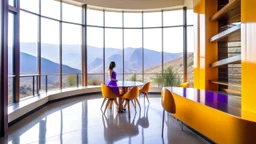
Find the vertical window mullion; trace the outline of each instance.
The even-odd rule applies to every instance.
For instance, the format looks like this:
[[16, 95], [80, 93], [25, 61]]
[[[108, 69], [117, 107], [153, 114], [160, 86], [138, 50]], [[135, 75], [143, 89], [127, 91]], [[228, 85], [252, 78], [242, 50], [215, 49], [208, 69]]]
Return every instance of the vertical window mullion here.
[[106, 60], [105, 59], [105, 53], [106, 51], [105, 46], [106, 48], [105, 43], [105, 10], [103, 10], [103, 82], [104, 84], [106, 80], [105, 71], [106, 73], [105, 64]]
[[163, 19], [163, 9], [161, 12], [161, 22], [162, 36], [162, 63], [161, 67], [162, 75], [162, 86], [165, 86], [163, 85], [164, 83], [164, 76], [163, 78], [164, 74], [164, 34], [163, 21], [164, 17]]
[[59, 30], [59, 56], [60, 70], [59, 79], [60, 77], [60, 83], [59, 83], [60, 85], [59, 86], [61, 90], [63, 87], [62, 82], [63, 84], [62, 80], [63, 81], [62, 79], [63, 77], [62, 62], [62, 46], [63, 48], [62, 43], [62, 16], [63, 18], [62, 11], [62, 1], [60, 1], [60, 15]]
[[183, 9], [183, 71], [184, 69], [183, 76], [183, 81], [186, 82], [187, 82], [187, 9], [185, 6]]
[[123, 70], [123, 82], [125, 80], [124, 77], [124, 11], [122, 11], [122, 56]]

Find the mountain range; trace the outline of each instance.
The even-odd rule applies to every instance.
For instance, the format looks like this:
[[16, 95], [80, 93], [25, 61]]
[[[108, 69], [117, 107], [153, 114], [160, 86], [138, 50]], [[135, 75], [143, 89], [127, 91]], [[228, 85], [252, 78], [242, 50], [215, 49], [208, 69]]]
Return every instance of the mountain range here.
[[[64, 44], [66, 45], [62, 45], [62, 55], [63, 69], [63, 73], [81, 73], [81, 45], [68, 45]], [[51, 73], [59, 73], [59, 45], [55, 44], [44, 44], [44, 42], [41, 46], [41, 53], [42, 57], [41, 61], [42, 65], [42, 73], [48, 74]], [[35, 43], [21, 43], [20, 47], [21, 49], [20, 58], [21, 74], [32, 73], [37, 73], [37, 48], [36, 50], [37, 44]], [[142, 67], [142, 48], [125, 48], [124, 51], [125, 72], [136, 72], [141, 71]], [[88, 72], [91, 73], [103, 73], [103, 49], [91, 46], [88, 46], [87, 50]], [[105, 48], [105, 59], [106, 57], [105, 66], [106, 70], [110, 61], [115, 61], [117, 65], [115, 71], [118, 72], [122, 72], [122, 60], [123, 56], [122, 53], [122, 49], [110, 48]], [[162, 59], [162, 52], [151, 50], [144, 48], [144, 65], [145, 69], [155, 66], [161, 63]], [[180, 57], [184, 54], [180, 53], [168, 53], [164, 52], [164, 62], [166, 62]], [[11, 61], [11, 57], [9, 55], [9, 61]], [[9, 70], [11, 72], [11, 65]]]

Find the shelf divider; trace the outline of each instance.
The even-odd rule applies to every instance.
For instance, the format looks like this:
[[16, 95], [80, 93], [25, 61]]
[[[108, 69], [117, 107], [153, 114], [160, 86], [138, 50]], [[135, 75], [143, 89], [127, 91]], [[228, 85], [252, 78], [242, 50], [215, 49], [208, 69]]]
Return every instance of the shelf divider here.
[[236, 8], [237, 7], [241, 5], [239, 5], [241, 0], [232, 0], [221, 9], [211, 17], [211, 20], [214, 21], [219, 19], [223, 16], [229, 12], [230, 12]]
[[217, 34], [210, 39], [211, 42], [214, 42], [229, 36], [236, 32], [240, 31], [241, 27], [241, 24], [234, 26], [230, 28], [229, 28], [226, 30]]

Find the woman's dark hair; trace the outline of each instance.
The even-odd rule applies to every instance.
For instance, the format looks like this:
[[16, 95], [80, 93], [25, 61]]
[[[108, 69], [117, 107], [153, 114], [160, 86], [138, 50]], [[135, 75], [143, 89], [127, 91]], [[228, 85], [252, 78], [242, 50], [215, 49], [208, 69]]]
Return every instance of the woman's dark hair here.
[[109, 65], [109, 70], [113, 70], [113, 69], [116, 65], [114, 61], [111, 61]]

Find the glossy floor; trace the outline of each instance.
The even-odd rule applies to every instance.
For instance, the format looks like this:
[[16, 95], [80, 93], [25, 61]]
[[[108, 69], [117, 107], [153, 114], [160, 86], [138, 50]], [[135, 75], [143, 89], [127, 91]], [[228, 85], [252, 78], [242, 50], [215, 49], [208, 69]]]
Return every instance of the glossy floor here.
[[105, 115], [103, 115], [100, 109], [102, 98], [100, 94], [92, 94], [51, 103], [17, 123], [9, 128], [9, 136], [0, 140], [1, 143], [20, 144], [34, 144], [38, 143], [43, 144], [47, 143], [54, 144], [70, 144], [91, 143], [95, 144], [112, 143], [136, 143], [134, 144], [143, 143], [150, 143], [155, 144], [159, 143], [196, 144], [206, 143], [203, 139], [184, 126], [184, 132], [181, 131], [179, 123], [173, 117], [168, 114], [165, 119], [165, 128], [164, 137], [162, 140], [161, 135], [162, 109], [160, 102], [160, 95], [153, 94], [149, 95], [150, 105], [146, 102], [141, 94], [140, 98], [141, 108], [141, 112], [135, 112], [132, 106], [131, 109], [131, 117], [129, 121], [127, 113], [118, 113], [114, 106], [112, 110], [108, 109]]

